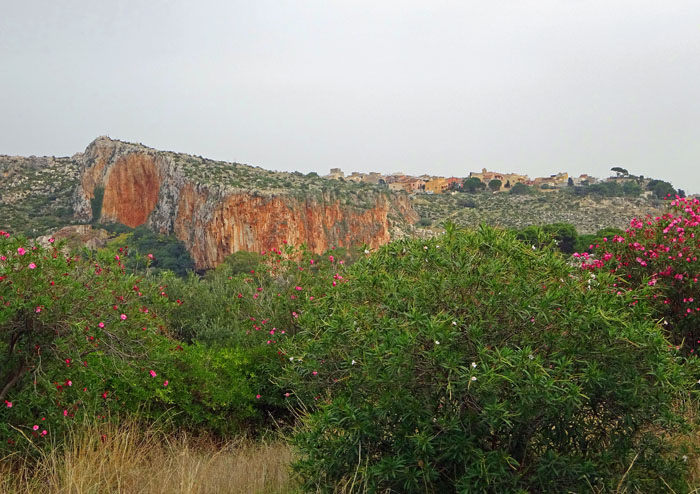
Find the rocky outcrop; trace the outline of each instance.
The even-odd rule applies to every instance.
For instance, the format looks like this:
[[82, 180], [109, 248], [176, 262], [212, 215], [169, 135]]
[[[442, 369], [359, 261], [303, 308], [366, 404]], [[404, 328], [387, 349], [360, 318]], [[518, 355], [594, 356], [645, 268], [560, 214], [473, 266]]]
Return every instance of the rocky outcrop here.
[[[303, 191], [296, 188], [265, 190], [252, 190], [213, 181], [204, 183], [192, 178], [192, 168], [208, 164], [189, 156], [155, 150], [139, 145], [121, 142], [102, 137], [90, 143], [82, 158], [80, 181], [74, 196], [74, 207], [77, 218], [89, 222], [93, 215], [91, 200], [103, 194], [100, 221], [122, 223], [131, 227], [146, 225], [160, 233], [176, 235], [189, 250], [198, 269], [214, 268], [228, 255], [239, 250], [260, 251], [278, 247], [284, 242], [295, 245], [305, 244], [313, 251], [319, 253], [333, 246], [348, 246], [362, 244], [377, 247], [390, 241], [392, 229], [402, 229], [418, 220], [406, 194], [396, 194], [373, 187], [366, 187], [349, 193], [342, 188], [328, 189], [303, 183]], [[242, 165], [211, 162], [205, 174], [215, 168], [221, 177], [230, 177], [233, 169], [250, 181], [250, 173], [256, 169]]]
[[55, 241], [65, 241], [67, 248], [66, 252], [70, 252], [71, 249], [77, 249], [85, 247], [91, 250], [96, 250], [105, 247], [110, 234], [105, 229], [94, 229], [89, 225], [70, 225], [60, 229], [51, 235], [37, 237], [37, 242], [45, 247], [51, 245], [51, 238]]

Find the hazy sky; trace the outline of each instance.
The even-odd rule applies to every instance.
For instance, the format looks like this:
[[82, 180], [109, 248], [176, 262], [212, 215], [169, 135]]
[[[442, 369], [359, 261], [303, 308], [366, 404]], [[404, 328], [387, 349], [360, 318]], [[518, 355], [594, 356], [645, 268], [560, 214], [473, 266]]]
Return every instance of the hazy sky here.
[[695, 0], [629, 0], [449, 1], [315, 0], [282, 1], [70, 0], [0, 0], [0, 154], [70, 155], [81, 150], [99, 134], [160, 148], [252, 164], [271, 169], [327, 172], [332, 166], [346, 170], [466, 175], [481, 168], [528, 173], [531, 177], [564, 171], [607, 176], [612, 166], [621, 166], [633, 173], [666, 179], [689, 192], [700, 192], [700, 4]]

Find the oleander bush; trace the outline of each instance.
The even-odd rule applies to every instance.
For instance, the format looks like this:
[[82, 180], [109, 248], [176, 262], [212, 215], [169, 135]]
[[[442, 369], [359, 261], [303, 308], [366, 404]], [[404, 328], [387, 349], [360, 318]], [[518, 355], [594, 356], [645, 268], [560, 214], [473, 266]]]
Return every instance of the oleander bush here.
[[170, 414], [175, 425], [201, 428], [220, 433], [233, 433], [261, 422], [265, 411], [256, 398], [260, 355], [256, 351], [239, 348], [209, 348], [196, 344], [190, 345], [172, 338], [157, 310], [178, 303], [169, 301], [166, 290], [126, 271], [123, 255], [103, 253], [89, 259], [66, 255], [61, 245], [35, 246], [22, 237], [13, 237], [3, 231], [0, 235], [0, 429], [0, 450], [58, 445], [69, 423], [87, 417], [117, 417], [123, 413], [137, 413], [147, 420]]
[[667, 212], [659, 216], [632, 220], [625, 232], [607, 237], [592, 247], [590, 256], [587, 252], [574, 254], [581, 260], [581, 267], [594, 273], [611, 272], [620, 278], [615, 287], [620, 293], [630, 291], [636, 292], [648, 287], [655, 288], [648, 291], [647, 300], [654, 310], [654, 319], [662, 320], [670, 335], [671, 341], [687, 354], [695, 354], [700, 344], [700, 265], [698, 259], [700, 255], [700, 201], [694, 198], [677, 197], [668, 202]]
[[595, 277], [570, 265], [565, 258], [549, 248], [521, 244], [512, 233], [483, 227], [477, 231], [458, 231], [448, 223], [445, 235], [428, 241], [416, 240], [394, 242], [353, 265], [325, 296], [305, 301], [298, 319], [299, 329], [283, 349], [287, 364], [278, 382], [303, 418], [293, 439], [299, 454], [294, 466], [306, 491], [319, 493], [345, 491], [424, 493], [477, 492], [639, 492], [684, 491], [685, 462], [668, 437], [683, 422], [673, 411], [676, 397], [692, 388], [690, 371], [669, 347], [647, 298], [650, 286], [617, 294], [613, 276], [602, 272]]

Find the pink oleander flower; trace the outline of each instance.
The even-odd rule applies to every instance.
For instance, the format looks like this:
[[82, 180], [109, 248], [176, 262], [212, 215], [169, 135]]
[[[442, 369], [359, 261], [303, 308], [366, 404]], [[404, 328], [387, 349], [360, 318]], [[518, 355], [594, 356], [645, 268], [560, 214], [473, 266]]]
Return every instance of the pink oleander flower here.
[[39, 426], [37, 425], [35, 425], [31, 428], [35, 431], [37, 431], [39, 428]]
[[21, 256], [25, 255], [26, 251], [24, 248], [20, 247], [17, 250], [18, 254]]
[[151, 376], [151, 377], [155, 378], [157, 375], [157, 374], [154, 370], [150, 370], [149, 373]]
[[36, 264], [35, 263], [31, 263], [28, 265], [29, 269], [34, 269], [36, 268]]
[[121, 314], [120, 318], [122, 319], [120, 320], [126, 320], [127, 318], [128, 317], [124, 314]]

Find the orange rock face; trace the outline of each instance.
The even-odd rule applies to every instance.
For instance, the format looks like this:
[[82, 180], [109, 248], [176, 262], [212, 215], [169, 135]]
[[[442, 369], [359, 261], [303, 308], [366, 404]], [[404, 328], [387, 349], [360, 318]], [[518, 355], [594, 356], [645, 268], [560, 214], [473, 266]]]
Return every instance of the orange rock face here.
[[366, 244], [374, 248], [388, 242], [391, 236], [392, 217], [404, 225], [414, 223], [418, 218], [406, 195], [370, 190], [365, 194], [362, 205], [338, 192], [316, 192], [303, 198], [293, 190], [275, 193], [246, 191], [196, 183], [186, 177], [173, 155], [103, 137], [97, 139], [86, 149], [81, 170], [81, 182], [76, 192], [74, 205], [76, 216], [84, 220], [91, 220], [90, 203], [96, 187], [105, 187], [101, 220], [119, 222], [131, 227], [145, 224], [160, 233], [176, 235], [188, 248], [198, 270], [216, 267], [230, 254], [239, 250], [262, 251], [281, 246], [284, 241], [292, 245], [304, 244], [314, 252], [320, 253], [334, 246], [343, 247]]
[[240, 250], [261, 251], [282, 246], [285, 241], [291, 245], [305, 244], [312, 252], [320, 253], [334, 246], [346, 247], [359, 244], [366, 244], [374, 248], [386, 243], [391, 239], [387, 219], [390, 203], [380, 195], [373, 209], [355, 209], [341, 206], [339, 200], [328, 197], [321, 201], [312, 199], [301, 200], [288, 196], [264, 196], [241, 193], [232, 194], [219, 203], [206, 219], [202, 219], [201, 206], [208, 203], [205, 191], [197, 193], [191, 185], [186, 185], [181, 192], [178, 213], [174, 228], [176, 236], [185, 242], [188, 246], [198, 268], [214, 267], [222, 262], [227, 255]]
[[160, 177], [153, 155], [133, 153], [119, 158], [109, 172], [106, 179], [102, 211], [102, 217], [107, 220], [118, 222], [133, 228], [144, 224], [155, 207], [160, 187]]

